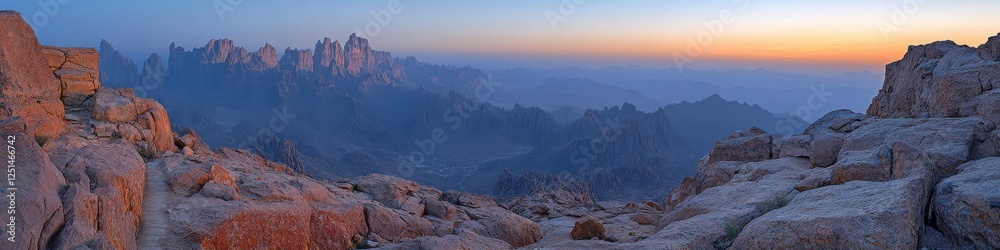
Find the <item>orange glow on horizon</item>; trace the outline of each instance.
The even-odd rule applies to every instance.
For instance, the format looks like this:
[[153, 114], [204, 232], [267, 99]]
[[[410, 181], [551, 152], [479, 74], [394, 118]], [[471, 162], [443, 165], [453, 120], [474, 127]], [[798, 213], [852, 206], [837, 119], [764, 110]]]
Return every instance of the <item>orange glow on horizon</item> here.
[[[823, 36], [786, 34], [781, 36], [768, 34], [745, 37], [719, 37], [708, 46], [701, 47], [701, 54], [690, 58], [711, 60], [768, 61], [873, 65], [884, 65], [900, 59], [906, 53], [908, 46], [926, 44], [936, 41], [951, 39], [958, 44], [976, 47], [985, 42], [988, 37], [997, 35], [984, 32], [968, 32], [957, 35], [951, 34], [938, 34], [900, 35], [887, 39], [881, 36], [871, 36], [833, 35]], [[647, 40], [627, 39], [623, 37], [588, 37], [585, 43], [571, 40], [548, 40], [540, 38], [532, 42], [497, 46], [486, 43], [466, 42], [464, 46], [450, 48], [441, 52], [498, 55], [576, 57], [585, 58], [629, 58], [672, 61], [675, 55], [688, 56], [691, 45], [687, 38], [672, 37], [668, 39], [653, 37]]]

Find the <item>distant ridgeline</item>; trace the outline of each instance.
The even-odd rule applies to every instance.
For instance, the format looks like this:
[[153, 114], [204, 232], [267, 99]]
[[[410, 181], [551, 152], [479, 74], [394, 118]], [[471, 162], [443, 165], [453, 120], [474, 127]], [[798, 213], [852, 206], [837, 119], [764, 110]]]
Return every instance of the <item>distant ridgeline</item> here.
[[366, 39], [352, 35], [344, 45], [327, 38], [317, 42], [314, 49], [285, 49], [281, 57], [269, 43], [253, 52], [237, 46], [229, 39], [211, 40], [205, 46], [188, 50], [171, 43], [167, 64], [155, 53], [139, 68], [105, 41], [101, 42], [101, 81], [111, 87], [132, 87], [137, 95], [158, 98], [169, 111], [176, 130], [193, 127], [209, 145], [244, 148], [318, 178], [354, 177], [371, 173], [395, 175], [445, 189], [490, 193], [505, 170], [516, 173], [531, 172], [572, 177], [583, 181], [597, 199], [625, 199], [656, 198], [680, 183], [683, 177], [694, 173], [697, 156], [706, 154], [715, 141], [735, 130], [744, 130], [756, 126], [772, 132], [781, 118], [756, 106], [725, 101], [717, 95], [698, 102], [671, 105], [646, 113], [629, 103], [600, 110], [562, 109], [551, 112], [534, 107], [501, 108], [490, 104], [491, 95], [504, 87], [492, 81], [488, 73], [477, 68], [427, 64], [414, 58], [394, 58], [389, 52], [373, 50]]

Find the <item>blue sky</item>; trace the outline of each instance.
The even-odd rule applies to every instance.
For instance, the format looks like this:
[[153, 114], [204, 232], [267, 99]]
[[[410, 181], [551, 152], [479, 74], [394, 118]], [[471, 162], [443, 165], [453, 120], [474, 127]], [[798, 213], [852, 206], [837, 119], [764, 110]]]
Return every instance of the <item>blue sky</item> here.
[[[906, 45], [949, 39], [975, 46], [1000, 31], [995, 12], [1000, 11], [1000, 1], [973, 0], [963, 1], [905, 0], [782, 1], [778, 0], [668, 1], [527, 0], [477, 1], [442, 0], [438, 1], [400, 0], [338, 1], [301, 0], [287, 1], [217, 0], [128, 1], [9, 0], [0, 3], [0, 8], [17, 10], [34, 26], [42, 43], [63, 46], [95, 46], [105, 38], [129, 56], [139, 60], [152, 52], [163, 53], [172, 41], [186, 48], [203, 46], [210, 38], [232, 38], [239, 45], [254, 50], [267, 42], [278, 48], [311, 48], [316, 41], [324, 37], [342, 40], [359, 31], [366, 34], [376, 48], [393, 52], [396, 56], [411, 55], [438, 63], [472, 64], [480, 67], [544, 66], [573, 66], [596, 67], [612, 64], [632, 64], [666, 67], [674, 66], [678, 53], [685, 56], [692, 40], [708, 31], [706, 23], [719, 22], [721, 13], [730, 13], [732, 18], [693, 59], [695, 67], [716, 68], [774, 68], [791, 70], [830, 66], [838, 70], [877, 70], [905, 52]], [[892, 26], [891, 32], [884, 32], [880, 23]], [[379, 13], [391, 13], [380, 17], [388, 21], [378, 25]]]

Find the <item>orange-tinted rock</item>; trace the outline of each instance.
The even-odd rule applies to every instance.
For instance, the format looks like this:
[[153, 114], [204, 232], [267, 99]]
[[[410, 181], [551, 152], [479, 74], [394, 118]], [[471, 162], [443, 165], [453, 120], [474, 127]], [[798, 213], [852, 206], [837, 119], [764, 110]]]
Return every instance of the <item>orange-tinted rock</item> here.
[[118, 89], [100, 88], [94, 96], [91, 109], [95, 120], [116, 123], [127, 123], [134, 124], [141, 134], [146, 134], [150, 136], [143, 136], [143, 143], [136, 143], [144, 157], [154, 156], [163, 151], [178, 151], [174, 141], [174, 136], [166, 110], [157, 102], [151, 99], [141, 98], [136, 98], [134, 92], [129, 88]]
[[276, 249], [305, 249], [309, 247], [311, 233], [310, 229], [311, 213], [309, 208], [287, 203], [260, 203], [220, 202], [216, 199], [192, 197], [179, 204], [170, 215], [170, 220], [189, 233], [186, 238], [202, 249], [255, 249], [259, 248]]
[[177, 138], [174, 143], [177, 147], [182, 148], [190, 148], [194, 152], [200, 154], [213, 154], [212, 150], [200, 137], [194, 130], [190, 129], [185, 129], [183, 135]]
[[340, 205], [321, 205], [315, 207], [311, 218], [312, 228], [311, 242], [313, 249], [347, 249], [353, 247], [352, 238], [356, 235], [365, 235], [369, 232], [365, 222], [364, 210], [362, 206]]
[[234, 179], [230, 174], [229, 171], [219, 165], [215, 164], [210, 167], [210, 172], [211, 180], [227, 186], [236, 187], [236, 183]]
[[367, 220], [372, 232], [383, 238], [393, 242], [399, 242], [423, 236], [431, 236], [436, 235], [434, 226], [429, 221], [406, 212], [404, 212], [380, 206], [366, 205], [365, 210]]
[[96, 93], [96, 89], [100, 88], [100, 84], [97, 79], [99, 74], [97, 70], [90, 70], [88, 69], [82, 70], [62, 69], [55, 72], [56, 76], [60, 79], [63, 90], [62, 99], [66, 105], [76, 106], [80, 105], [91, 96]]
[[0, 117], [23, 116], [28, 126], [30, 137], [37, 135], [51, 137], [57, 136], [63, 132], [65, 125], [63, 118], [66, 112], [60, 99], [61, 87], [59, 82], [53, 75], [47, 59], [43, 54], [42, 46], [38, 42], [32, 29], [21, 17], [19, 13], [12, 11], [1, 11], [0, 16]]
[[97, 91], [94, 97], [93, 112], [94, 118], [99, 121], [116, 122], [129, 122], [137, 120], [136, 106], [134, 102], [134, 95], [130, 95], [131, 92], [123, 91], [126, 89], [118, 90], [107, 88], [103, 88]]
[[212, 197], [217, 198], [228, 201], [240, 200], [241, 198], [237, 191], [234, 187], [226, 185], [213, 181], [209, 181], [202, 186], [198, 193], [207, 197]]
[[577, 220], [571, 232], [571, 237], [575, 240], [591, 239], [595, 237], [599, 238], [603, 238], [605, 233], [605, 229], [603, 225], [600, 220], [594, 217], [588, 216]]
[[79, 185], [71, 185], [64, 194], [63, 206], [66, 208], [66, 222], [58, 236], [51, 245], [56, 249], [73, 249], [78, 246], [83, 245], [97, 236], [98, 199], [97, 195], [90, 193], [89, 190], [85, 190]]
[[[6, 236], [0, 243], [0, 249], [46, 249], [45, 245], [40, 244], [51, 240], [63, 224], [63, 215], [65, 211], [59, 196], [61, 189], [66, 183], [62, 176], [28, 132], [28, 128], [24, 119], [19, 117], [13, 117], [0, 120], [0, 134], [14, 136], [16, 151], [16, 160], [22, 164], [17, 167], [16, 193], [17, 203], [17, 214], [15, 222], [18, 227], [17, 242], [6, 241]], [[11, 138], [3, 138], [4, 144]], [[0, 16], [7, 15], [0, 11]]]
[[210, 172], [211, 166], [186, 164], [176, 167], [168, 173], [169, 175], [169, 183], [170, 187], [173, 191], [182, 195], [189, 196], [199, 191], [204, 184], [211, 180], [212, 176]]
[[92, 191], [98, 198], [98, 213], [97, 222], [99, 235], [105, 237], [118, 249], [134, 249], [139, 223], [142, 217], [143, 190], [145, 185], [145, 165], [142, 159], [131, 146], [123, 144], [92, 144], [81, 149], [74, 159], [67, 164], [67, 169], [84, 169], [89, 180]]
[[535, 243], [544, 235], [541, 231], [537, 223], [513, 213], [503, 208], [495, 206], [486, 206], [478, 208], [460, 207], [472, 219], [481, 224], [485, 227], [482, 235], [503, 240], [514, 247], [523, 247]]
[[67, 105], [74, 106], [80, 106], [85, 101], [95, 94], [100, 87], [98, 67], [98, 59], [97, 50], [90, 48], [66, 48], [60, 47], [47, 46], [43, 47], [50, 69], [60, 82], [62, 90], [61, 97], [62, 101]]

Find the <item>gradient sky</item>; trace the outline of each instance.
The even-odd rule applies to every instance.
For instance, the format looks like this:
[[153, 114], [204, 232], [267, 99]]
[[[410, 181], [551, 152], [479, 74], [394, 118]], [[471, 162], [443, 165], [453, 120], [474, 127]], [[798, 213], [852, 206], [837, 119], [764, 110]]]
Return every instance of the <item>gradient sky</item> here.
[[[961, 44], [977, 46], [1000, 31], [1000, 1], [990, 0], [947, 1], [927, 0], [833, 0], [800, 1], [760, 0], [689, 1], [641, 0], [626, 1], [568, 0], [517, 0], [471, 1], [449, 0], [426, 1], [398, 0], [398, 12], [376, 33], [367, 33], [376, 49], [392, 51], [396, 56], [415, 55], [430, 62], [465, 64], [488, 68], [522, 66], [533, 67], [581, 66], [586, 67], [630, 64], [661, 67], [675, 67], [675, 54], [685, 55], [690, 46], [689, 40], [711, 32], [704, 24], [719, 20], [722, 13], [732, 13], [732, 20], [704, 46], [686, 67], [723, 69], [764, 68], [787, 71], [846, 71], [869, 70], [880, 74], [884, 65], [901, 57], [908, 45], [949, 39]], [[152, 52], [164, 53], [171, 41], [186, 48], [201, 47], [212, 38], [232, 38], [239, 45], [255, 51], [267, 41], [277, 47], [310, 48], [322, 37], [344, 40], [351, 34], [377, 22], [372, 12], [388, 11], [391, 0], [344, 1], [301, 0], [285, 1], [217, 0], [127, 1], [3, 0], [0, 9], [15, 9], [34, 25], [42, 44], [96, 47], [101, 38], [106, 39], [129, 56], [140, 60]], [[41, 3], [58, 3], [58, 10], [46, 12]], [[553, 13], [566, 18], [554, 25], [549, 20]], [[883, 27], [892, 27], [891, 32], [882, 32]]]

